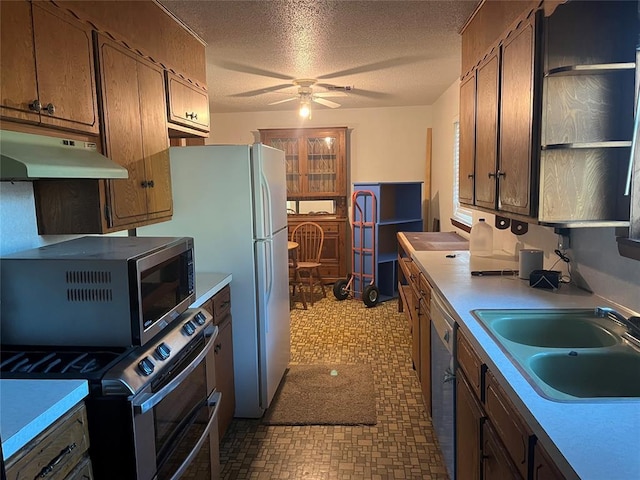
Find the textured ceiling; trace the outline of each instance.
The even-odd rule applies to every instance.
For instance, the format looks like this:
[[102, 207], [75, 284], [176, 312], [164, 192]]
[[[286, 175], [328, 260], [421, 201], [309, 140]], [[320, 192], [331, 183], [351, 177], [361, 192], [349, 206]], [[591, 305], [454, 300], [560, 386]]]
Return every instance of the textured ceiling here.
[[[345, 96], [327, 99], [348, 108], [360, 108], [390, 106], [431, 105], [459, 76], [461, 39], [458, 32], [478, 4], [478, 0], [420, 1], [320, 1], [310, 0], [270, 1], [163, 1], [162, 4], [189, 27], [207, 43], [207, 80], [212, 110], [219, 113], [282, 110], [294, 110], [299, 106], [297, 101], [268, 105], [297, 95], [298, 89], [291, 83], [295, 79], [318, 79], [318, 84], [313, 89], [313, 93], [328, 92], [326, 85], [350, 86], [354, 89]], [[315, 110], [327, 107], [313, 103]]]

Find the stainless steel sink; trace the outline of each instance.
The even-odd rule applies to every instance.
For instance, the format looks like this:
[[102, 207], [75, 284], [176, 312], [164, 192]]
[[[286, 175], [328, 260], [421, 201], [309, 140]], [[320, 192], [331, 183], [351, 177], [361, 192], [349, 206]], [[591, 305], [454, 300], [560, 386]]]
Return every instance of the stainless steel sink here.
[[625, 327], [607, 318], [598, 317], [593, 309], [489, 309], [471, 311], [474, 315], [535, 389], [542, 395], [553, 400], [564, 401], [581, 401], [597, 399], [621, 399], [640, 396], [640, 348], [627, 337]]

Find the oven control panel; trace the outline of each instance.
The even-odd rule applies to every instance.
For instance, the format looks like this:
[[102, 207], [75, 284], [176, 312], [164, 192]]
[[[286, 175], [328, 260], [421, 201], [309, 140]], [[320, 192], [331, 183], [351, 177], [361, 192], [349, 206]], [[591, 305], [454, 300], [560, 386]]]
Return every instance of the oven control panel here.
[[192, 342], [197, 342], [202, 335], [206, 344], [214, 340], [218, 330], [212, 323], [212, 316], [203, 309], [188, 309], [164, 329], [161, 333], [146, 344], [132, 350], [129, 354], [106, 373], [102, 380], [102, 389], [104, 395], [136, 394], [167, 368], [171, 367], [172, 362], [179, 357], [179, 353]]

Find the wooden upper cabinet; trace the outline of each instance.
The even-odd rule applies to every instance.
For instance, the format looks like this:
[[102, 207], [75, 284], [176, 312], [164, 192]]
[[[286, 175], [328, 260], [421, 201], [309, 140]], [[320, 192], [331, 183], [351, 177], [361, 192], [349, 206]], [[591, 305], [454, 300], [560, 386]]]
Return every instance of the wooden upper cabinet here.
[[481, 206], [489, 208], [495, 208], [496, 200], [496, 174], [498, 138], [498, 115], [500, 60], [500, 53], [497, 49], [484, 63], [479, 66], [477, 71], [476, 114], [476, 144], [475, 149], [476, 153], [475, 174], [475, 204]]
[[91, 134], [99, 134], [91, 29], [51, 4], [43, 2], [10, 1], [0, 3], [2, 49], [0, 58], [1, 84], [1, 100], [0, 113], [3, 118], [32, 123]]
[[346, 128], [342, 127], [330, 128], [260, 130], [262, 143], [284, 151], [286, 160], [287, 188], [288, 199], [323, 198], [347, 196], [346, 165]]
[[459, 201], [462, 203], [472, 205], [474, 201], [474, 174], [475, 152], [476, 104], [476, 76], [474, 71], [470, 76], [463, 81], [460, 86], [459, 149]]
[[532, 190], [537, 186], [537, 182], [531, 182], [534, 178], [532, 169], [535, 164], [534, 140], [538, 143], [534, 131], [534, 102], [537, 93], [536, 50], [536, 14], [532, 16], [503, 43], [502, 54], [500, 116], [500, 134], [498, 180], [499, 192], [499, 209], [528, 216], [532, 213]]
[[163, 71], [158, 67], [144, 60], [117, 43], [97, 34], [97, 49], [99, 61], [102, 107], [104, 123], [104, 146], [106, 155], [129, 171], [129, 179], [108, 180], [108, 227], [131, 228], [163, 218], [169, 218], [172, 214], [171, 187]]
[[[165, 71], [167, 92], [168, 120], [170, 123], [204, 132], [209, 132], [210, 120], [208, 96], [206, 91], [192, 84], [176, 75]], [[202, 136], [202, 133], [196, 133]]]

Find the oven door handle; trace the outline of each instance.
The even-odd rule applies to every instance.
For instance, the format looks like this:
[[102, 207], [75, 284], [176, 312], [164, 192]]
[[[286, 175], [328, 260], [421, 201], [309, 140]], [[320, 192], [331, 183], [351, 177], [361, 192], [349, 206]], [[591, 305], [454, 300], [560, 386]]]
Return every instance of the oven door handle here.
[[215, 343], [216, 334], [212, 335], [203, 350], [193, 359], [191, 363], [167, 384], [155, 393], [142, 393], [134, 398], [133, 403], [134, 412], [138, 415], [144, 414], [159, 403], [169, 394], [188, 376], [197, 368], [207, 355]]
[[209, 436], [218, 414], [221, 403], [222, 393], [215, 390], [207, 400], [208, 406], [215, 406], [214, 410], [207, 424], [203, 433], [192, 450], [180, 466], [171, 477], [170, 480], [179, 480], [192, 462]]

